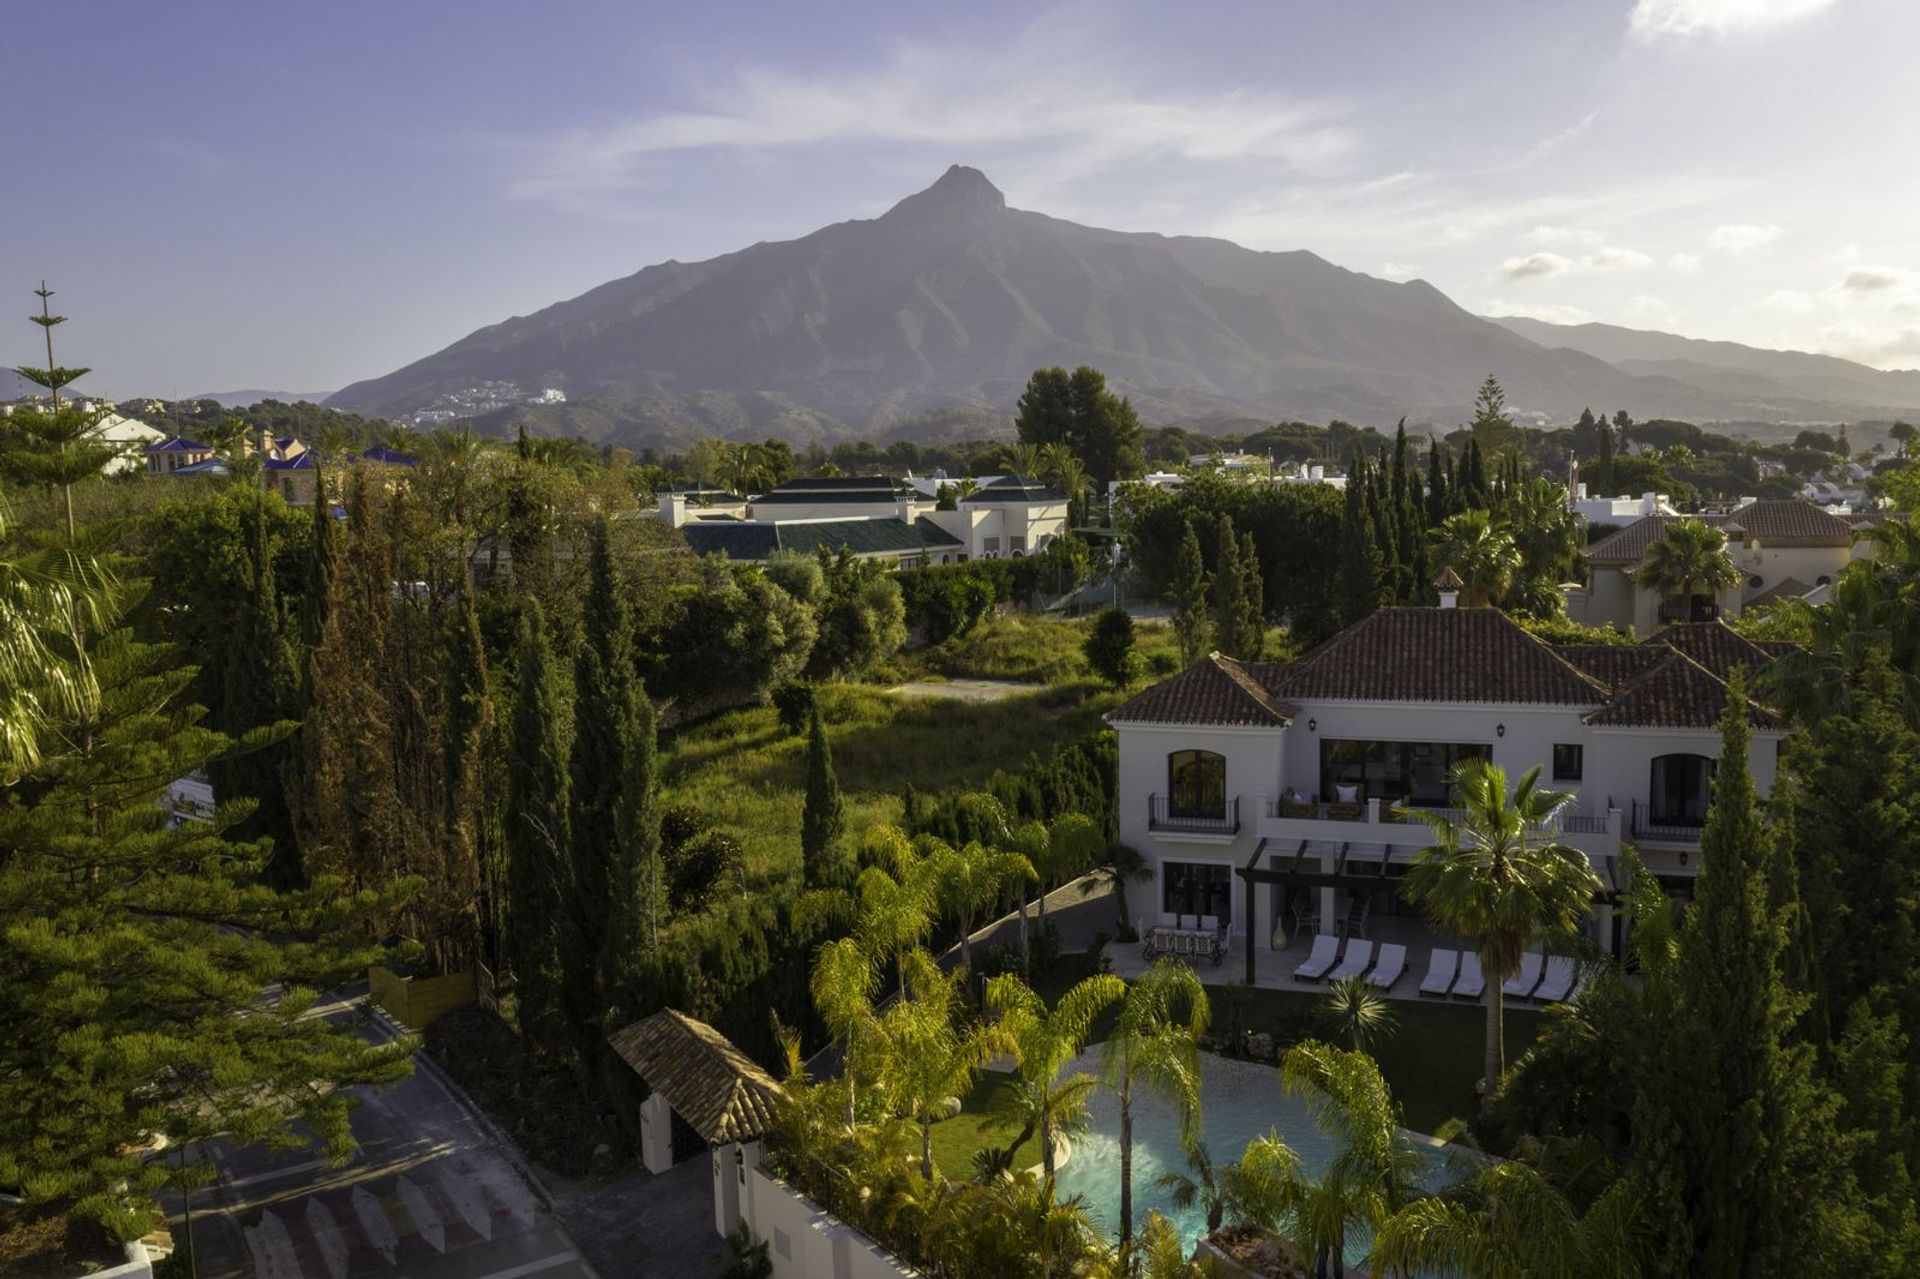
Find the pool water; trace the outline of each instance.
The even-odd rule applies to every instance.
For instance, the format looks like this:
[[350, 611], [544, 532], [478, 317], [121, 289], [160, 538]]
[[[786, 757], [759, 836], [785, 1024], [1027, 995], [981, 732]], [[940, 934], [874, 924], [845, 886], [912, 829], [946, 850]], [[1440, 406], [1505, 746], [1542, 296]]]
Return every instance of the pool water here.
[[[1216, 1167], [1236, 1163], [1249, 1142], [1275, 1129], [1301, 1160], [1306, 1176], [1318, 1178], [1333, 1158], [1333, 1145], [1317, 1126], [1305, 1100], [1282, 1093], [1277, 1067], [1202, 1053], [1201, 1136]], [[1158, 1211], [1172, 1222], [1189, 1248], [1205, 1231], [1205, 1208], [1175, 1209], [1170, 1191], [1154, 1184], [1164, 1170], [1191, 1174], [1181, 1143], [1178, 1112], [1164, 1101], [1135, 1093], [1133, 1128], [1133, 1205], [1136, 1235], [1150, 1211]], [[1084, 1195], [1095, 1222], [1110, 1233], [1117, 1227], [1120, 1192], [1119, 1112], [1117, 1098], [1103, 1087], [1090, 1099], [1090, 1130], [1073, 1140], [1070, 1158], [1057, 1174], [1058, 1196]], [[1347, 1262], [1358, 1263], [1370, 1248], [1370, 1233], [1363, 1225], [1348, 1239]], [[1421, 1148], [1428, 1156], [1426, 1182], [1434, 1189], [1447, 1180], [1443, 1159]], [[1099, 1048], [1084, 1051], [1071, 1069], [1099, 1074]]]

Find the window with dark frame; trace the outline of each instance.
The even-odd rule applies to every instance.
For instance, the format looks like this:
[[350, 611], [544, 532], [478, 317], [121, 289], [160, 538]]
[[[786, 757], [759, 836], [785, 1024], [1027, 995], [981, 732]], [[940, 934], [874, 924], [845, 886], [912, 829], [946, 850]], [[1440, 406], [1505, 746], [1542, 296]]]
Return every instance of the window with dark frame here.
[[1555, 781], [1579, 781], [1583, 778], [1584, 747], [1580, 744], [1556, 743], [1553, 748], [1553, 777]]
[[1202, 750], [1185, 750], [1171, 753], [1168, 758], [1168, 814], [1172, 817], [1199, 818], [1223, 818], [1226, 814], [1226, 760], [1221, 754]]

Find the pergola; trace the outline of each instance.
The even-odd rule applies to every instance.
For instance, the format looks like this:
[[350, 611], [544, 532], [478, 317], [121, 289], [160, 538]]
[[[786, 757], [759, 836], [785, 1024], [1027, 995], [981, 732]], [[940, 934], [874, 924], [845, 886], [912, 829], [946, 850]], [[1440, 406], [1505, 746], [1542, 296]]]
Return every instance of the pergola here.
[[[1396, 878], [1388, 870], [1408, 864], [1415, 849], [1407, 848], [1405, 860], [1395, 860], [1396, 847], [1366, 846], [1357, 850], [1341, 843], [1331, 871], [1326, 869], [1323, 853], [1309, 850], [1317, 841], [1303, 839], [1263, 864], [1271, 840], [1262, 837], [1244, 866], [1234, 868], [1244, 885], [1243, 899], [1245, 980], [1250, 985], [1255, 983], [1256, 885], [1284, 886], [1371, 891], [1393, 884]], [[1627, 889], [1619, 880], [1619, 858], [1604, 858], [1606, 882], [1594, 898], [1596, 907], [1609, 908], [1616, 906]]]

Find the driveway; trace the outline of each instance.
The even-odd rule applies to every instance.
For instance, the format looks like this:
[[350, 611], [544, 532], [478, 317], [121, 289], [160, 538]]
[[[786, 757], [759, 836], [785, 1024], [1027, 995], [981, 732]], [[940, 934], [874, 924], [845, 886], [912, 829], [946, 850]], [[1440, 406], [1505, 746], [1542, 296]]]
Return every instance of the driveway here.
[[[361, 1152], [348, 1168], [330, 1168], [310, 1149], [282, 1152], [219, 1146], [208, 1151], [218, 1168], [218, 1181], [193, 1193], [191, 1224], [198, 1279], [348, 1279], [363, 1276], [408, 1276], [414, 1279], [596, 1279], [594, 1271], [486, 1125], [429, 1062], [420, 1059], [412, 1078], [384, 1092], [365, 1091], [351, 1121]], [[389, 1039], [391, 1031], [383, 1020], [367, 1033]], [[344, 1003], [328, 1015], [338, 1018], [349, 1013]]]

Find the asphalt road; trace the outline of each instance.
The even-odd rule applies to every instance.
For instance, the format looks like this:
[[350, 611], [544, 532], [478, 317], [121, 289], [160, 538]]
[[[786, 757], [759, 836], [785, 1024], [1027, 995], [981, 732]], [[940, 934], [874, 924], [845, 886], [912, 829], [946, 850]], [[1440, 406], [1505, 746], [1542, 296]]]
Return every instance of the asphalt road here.
[[[442, 1084], [432, 1068], [420, 1062], [412, 1078], [384, 1092], [365, 1091], [351, 1121], [362, 1151], [350, 1167], [328, 1167], [312, 1149], [279, 1153], [221, 1146], [209, 1151], [218, 1169], [218, 1181], [192, 1194], [192, 1232], [198, 1279], [356, 1279], [367, 1276], [405, 1276], [415, 1279], [597, 1279], [594, 1272], [536, 1192], [460, 1096]], [[384, 1023], [369, 1033], [387, 1035]]]

